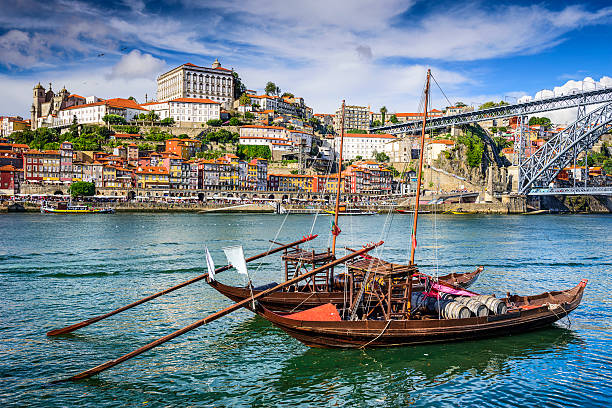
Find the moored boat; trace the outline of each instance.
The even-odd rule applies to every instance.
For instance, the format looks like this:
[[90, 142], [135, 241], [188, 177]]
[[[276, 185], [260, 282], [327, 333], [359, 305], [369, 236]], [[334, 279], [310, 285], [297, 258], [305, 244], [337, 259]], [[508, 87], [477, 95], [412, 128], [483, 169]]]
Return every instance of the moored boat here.
[[113, 213], [116, 211], [111, 207], [103, 208], [90, 207], [86, 205], [74, 205], [69, 203], [63, 202], [59, 202], [54, 205], [50, 203], [44, 203], [41, 207], [41, 213], [55, 213], [70, 214], [74, 213], [93, 214], [106, 214]]
[[256, 310], [259, 315], [309, 347], [341, 348], [386, 347], [480, 339], [490, 337], [517, 334], [546, 327], [566, 316], [580, 304], [587, 281], [583, 280], [576, 286], [568, 290], [549, 292], [533, 296], [511, 296], [500, 300], [509, 306], [505, 314], [494, 314], [457, 319], [446, 319], [432, 316], [428, 318], [395, 320], [391, 319], [373, 320], [342, 320], [341, 315], [333, 305], [329, 304], [298, 313], [285, 315], [275, 313], [260, 304]]
[[[338, 280], [335, 288], [328, 290], [312, 291], [309, 285], [304, 285], [302, 291], [290, 289], [271, 293], [258, 301], [269, 310], [276, 313], [290, 313], [305, 310], [329, 303], [339, 307], [345, 306], [348, 299], [346, 292], [342, 289], [342, 282]], [[270, 287], [276, 286], [275, 282], [259, 287], [238, 287], [223, 284], [215, 280], [207, 282], [216, 290], [233, 301], [237, 302], [251, 297]], [[480, 267], [474, 271], [466, 273], [453, 273], [438, 277], [438, 281], [462, 288], [468, 288], [475, 282], [484, 268]], [[434, 278], [423, 275], [413, 278], [415, 292], [420, 292], [425, 289], [426, 281]]]

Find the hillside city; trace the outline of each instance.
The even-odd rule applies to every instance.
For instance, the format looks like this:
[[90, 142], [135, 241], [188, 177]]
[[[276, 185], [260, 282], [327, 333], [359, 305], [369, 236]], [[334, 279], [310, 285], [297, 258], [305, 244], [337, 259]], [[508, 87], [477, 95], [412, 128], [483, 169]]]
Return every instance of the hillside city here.
[[[416, 182], [415, 163], [420, 153], [419, 137], [402, 137], [370, 130], [383, 125], [422, 120], [424, 113], [390, 112], [384, 106], [375, 111], [368, 105], [346, 105], [344, 114], [343, 161], [341, 170], [335, 162], [339, 154], [342, 107], [333, 113], [316, 113], [301, 97], [282, 91], [274, 82], [268, 82], [262, 94], [247, 88], [236, 73], [215, 60], [209, 68], [186, 63], [157, 77], [157, 97], [139, 102], [135, 97], [105, 99], [95, 96], [82, 96], [63, 88], [57, 92], [38, 83], [34, 87], [30, 118], [0, 116], [0, 195], [35, 194], [67, 194], [72, 184], [91, 183], [97, 196], [154, 199], [168, 197], [201, 198], [219, 191], [278, 191], [316, 193], [336, 191], [340, 171], [342, 192], [353, 194], [384, 195], [409, 193]], [[484, 171], [475, 177], [472, 170], [496, 164], [500, 167], [517, 163], [513, 144], [519, 130], [517, 117], [480, 122], [476, 125], [449, 128], [428, 135], [424, 154], [425, 166], [444, 167], [455, 174], [463, 167], [467, 180], [477, 184], [485, 181]], [[559, 173], [559, 182], [584, 179], [585, 174], [606, 178], [612, 171], [609, 149], [604, 141], [589, 159]], [[564, 128], [556, 126], [547, 118], [532, 117], [526, 130], [527, 156]], [[506, 102], [500, 100], [475, 107], [461, 103], [429, 111], [428, 118], [434, 118], [497, 106]], [[510, 178], [505, 176], [501, 190], [512, 190]]]

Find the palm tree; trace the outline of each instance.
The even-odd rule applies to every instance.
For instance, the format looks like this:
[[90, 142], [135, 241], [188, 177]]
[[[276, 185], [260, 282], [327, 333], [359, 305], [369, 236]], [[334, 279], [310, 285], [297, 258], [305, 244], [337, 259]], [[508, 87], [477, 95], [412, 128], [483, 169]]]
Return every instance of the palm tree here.
[[383, 127], [385, 124], [385, 118], [386, 114], [388, 111], [386, 107], [384, 106], [380, 108], [380, 112], [382, 117], [382, 122], [381, 120]]

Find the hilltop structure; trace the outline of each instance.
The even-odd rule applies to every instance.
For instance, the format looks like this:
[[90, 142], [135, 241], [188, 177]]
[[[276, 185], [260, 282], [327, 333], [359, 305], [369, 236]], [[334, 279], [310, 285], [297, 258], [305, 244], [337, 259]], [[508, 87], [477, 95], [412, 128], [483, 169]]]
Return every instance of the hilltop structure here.
[[163, 102], [180, 98], [188, 98], [209, 99], [213, 101], [218, 102], [226, 109], [230, 109], [234, 100], [234, 78], [232, 70], [222, 67], [218, 60], [216, 59], [210, 68], [198, 66], [190, 63], [186, 63], [167, 72], [161, 75], [157, 79], [157, 102]]

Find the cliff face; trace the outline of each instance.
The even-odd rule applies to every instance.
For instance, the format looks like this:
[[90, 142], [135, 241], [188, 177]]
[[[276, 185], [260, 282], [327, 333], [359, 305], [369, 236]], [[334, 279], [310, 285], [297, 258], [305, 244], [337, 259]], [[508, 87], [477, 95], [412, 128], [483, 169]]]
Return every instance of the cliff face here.
[[511, 181], [507, 168], [510, 164], [506, 158], [500, 156], [497, 146], [486, 132], [478, 126], [465, 126], [464, 135], [458, 137], [454, 148], [441, 153], [434, 165], [446, 171], [465, 178], [472, 183], [480, 186], [490, 192], [506, 192], [511, 191]]

